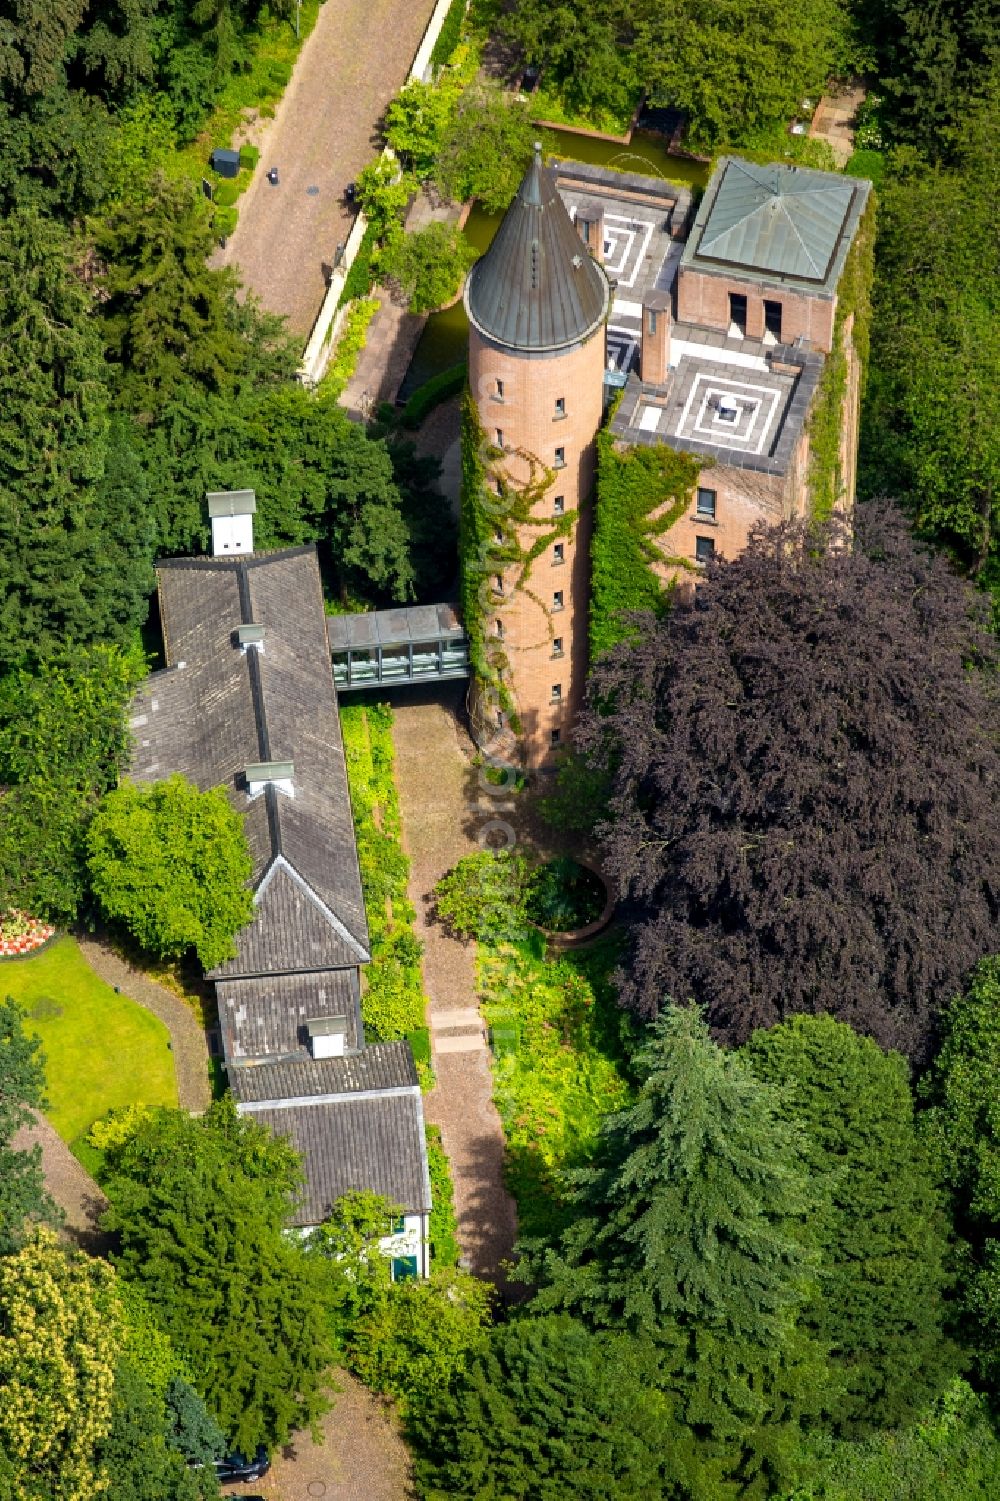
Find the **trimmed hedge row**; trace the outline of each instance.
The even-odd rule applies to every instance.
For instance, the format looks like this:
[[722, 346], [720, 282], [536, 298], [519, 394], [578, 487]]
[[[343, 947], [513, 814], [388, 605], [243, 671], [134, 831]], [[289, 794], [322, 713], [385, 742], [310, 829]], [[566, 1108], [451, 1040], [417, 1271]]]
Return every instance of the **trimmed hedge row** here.
[[430, 64], [435, 70], [448, 64], [461, 38], [461, 32], [467, 6], [467, 0], [453, 0], [431, 54]]
[[461, 393], [465, 386], [467, 363], [463, 361], [433, 377], [413, 392], [403, 407], [400, 420], [404, 427], [415, 430], [435, 407], [451, 397]]

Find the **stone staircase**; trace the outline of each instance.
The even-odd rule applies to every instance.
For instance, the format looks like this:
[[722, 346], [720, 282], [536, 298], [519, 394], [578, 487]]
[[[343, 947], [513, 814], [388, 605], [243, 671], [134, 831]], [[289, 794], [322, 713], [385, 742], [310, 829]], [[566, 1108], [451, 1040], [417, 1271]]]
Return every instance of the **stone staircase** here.
[[463, 1007], [430, 1011], [429, 1022], [433, 1052], [439, 1054], [484, 1051], [488, 1047], [486, 1025], [477, 1007]]

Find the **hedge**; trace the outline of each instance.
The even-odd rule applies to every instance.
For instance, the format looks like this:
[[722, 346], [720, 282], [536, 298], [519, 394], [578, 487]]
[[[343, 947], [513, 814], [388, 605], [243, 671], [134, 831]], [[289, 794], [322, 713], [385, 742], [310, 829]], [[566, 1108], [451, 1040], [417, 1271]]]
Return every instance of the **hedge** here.
[[354, 303], [347, 313], [332, 356], [321, 382], [323, 391], [339, 399], [355, 371], [359, 354], [365, 345], [368, 327], [380, 305], [379, 298], [364, 298]]
[[431, 54], [430, 64], [435, 70], [446, 65], [450, 60], [459, 42], [466, 11], [467, 0], [453, 0]]
[[418, 428], [435, 407], [463, 390], [466, 378], [467, 364], [463, 361], [433, 377], [413, 392], [405, 404], [400, 419], [403, 426], [412, 429]]
[[355, 299], [366, 297], [375, 282], [372, 261], [377, 244], [377, 236], [374, 226], [369, 222], [366, 226], [357, 254], [346, 274], [345, 283], [338, 302], [338, 308]]
[[425, 1006], [420, 965], [422, 947], [414, 932], [415, 911], [407, 896], [409, 862], [402, 849], [399, 807], [393, 769], [392, 712], [387, 704], [369, 706], [351, 705], [341, 708], [341, 722], [362, 881], [373, 957], [366, 969], [366, 985], [362, 1000], [362, 1014], [369, 1041], [401, 1040], [424, 1026]]

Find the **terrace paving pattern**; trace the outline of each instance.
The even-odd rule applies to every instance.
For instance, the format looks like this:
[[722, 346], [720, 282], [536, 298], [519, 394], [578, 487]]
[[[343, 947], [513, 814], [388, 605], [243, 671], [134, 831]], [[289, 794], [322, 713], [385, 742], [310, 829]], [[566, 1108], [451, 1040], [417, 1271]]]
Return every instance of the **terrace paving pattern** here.
[[[346, 242], [354, 217], [343, 198], [344, 189], [377, 152], [377, 127], [386, 106], [404, 82], [432, 12], [435, 0], [336, 0], [327, 0], [303, 49], [275, 115], [260, 135], [261, 158], [250, 186], [240, 200], [238, 223], [226, 246], [213, 257], [213, 265], [235, 265], [246, 288], [257, 297], [268, 311], [286, 316], [291, 332], [307, 337], [322, 303], [337, 244]], [[272, 187], [265, 174], [272, 166], [278, 169], [279, 183]]]

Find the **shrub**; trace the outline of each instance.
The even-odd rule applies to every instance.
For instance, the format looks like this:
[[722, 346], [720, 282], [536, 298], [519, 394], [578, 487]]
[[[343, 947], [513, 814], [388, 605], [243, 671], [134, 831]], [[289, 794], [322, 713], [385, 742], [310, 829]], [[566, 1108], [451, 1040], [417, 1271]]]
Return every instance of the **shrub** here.
[[527, 912], [528, 866], [525, 857], [517, 851], [482, 851], [462, 858], [453, 869], [436, 884], [434, 891], [436, 915], [455, 935], [464, 939], [474, 938], [486, 942], [514, 941], [525, 936], [529, 921]]
[[464, 389], [467, 372], [467, 363], [462, 361], [428, 380], [411, 395], [404, 406], [400, 420], [404, 428], [417, 429], [435, 407]]
[[381, 261], [382, 272], [395, 282], [408, 299], [410, 311], [418, 314], [432, 311], [453, 299], [459, 290], [466, 273], [477, 257], [477, 252], [454, 226], [435, 221], [422, 229], [402, 237], [387, 248]]
[[245, 144], [240, 147], [240, 166], [242, 170], [254, 171], [259, 161], [260, 155], [260, 151], [257, 146], [250, 144]]
[[531, 878], [527, 900], [528, 917], [544, 929], [556, 932], [566, 932], [583, 927], [597, 920], [603, 910], [606, 898], [604, 887], [599, 877], [570, 857], [558, 857], [540, 867]]
[[457, 1265], [460, 1250], [457, 1238], [457, 1219], [454, 1207], [454, 1199], [449, 1160], [442, 1145], [440, 1128], [435, 1125], [426, 1125], [426, 1134], [432, 1205], [429, 1230], [432, 1264], [442, 1268]]
[[445, 66], [450, 60], [459, 42], [467, 6], [467, 0], [453, 0], [431, 54], [431, 66], [435, 69]]

